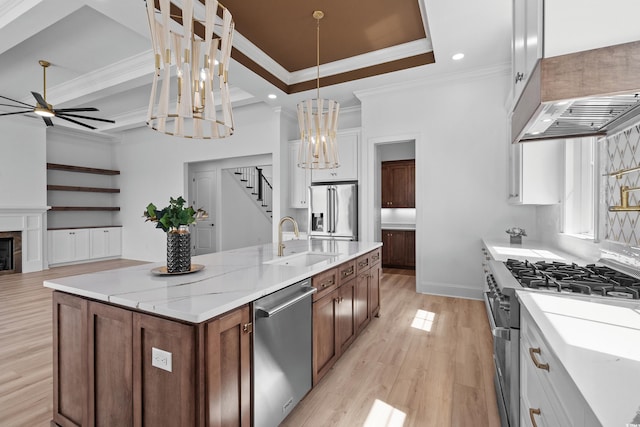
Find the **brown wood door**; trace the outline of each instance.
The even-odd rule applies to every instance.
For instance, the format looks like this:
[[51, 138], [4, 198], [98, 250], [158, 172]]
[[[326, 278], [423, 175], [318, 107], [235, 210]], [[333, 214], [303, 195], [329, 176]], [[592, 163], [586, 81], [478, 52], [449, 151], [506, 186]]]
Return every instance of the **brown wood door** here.
[[400, 267], [405, 266], [407, 261], [406, 258], [406, 232], [403, 230], [382, 230], [384, 250], [383, 255], [383, 265], [391, 267]]
[[368, 323], [371, 317], [369, 306], [369, 281], [370, 269], [357, 275], [355, 294], [355, 321], [356, 333], [360, 333]]
[[355, 310], [355, 290], [356, 280], [350, 280], [342, 285], [338, 290], [338, 324], [339, 354], [342, 354], [350, 344], [355, 340], [356, 334], [354, 314]]
[[86, 426], [88, 418], [87, 386], [88, 382], [87, 375], [87, 316], [88, 304], [85, 299], [55, 291], [53, 291], [53, 372], [54, 394], [53, 421], [61, 427]]
[[250, 311], [248, 306], [243, 306], [224, 315], [204, 325], [206, 345], [205, 359], [206, 379], [206, 414], [207, 422], [203, 425], [233, 427], [249, 427], [251, 422], [251, 357], [250, 353], [251, 339]]
[[[133, 313], [133, 341], [134, 427], [167, 425], [184, 426], [196, 425], [196, 360], [195, 327], [193, 326], [140, 313]], [[152, 366], [152, 347], [171, 353], [171, 372]]]
[[381, 268], [381, 264], [379, 263], [373, 266], [370, 271], [370, 282], [369, 286], [370, 304], [370, 308], [371, 316], [378, 316], [380, 308], [380, 288]]
[[133, 426], [133, 381], [132, 370], [133, 364], [132, 325], [133, 317], [131, 311], [95, 302], [88, 302], [88, 412], [89, 426]]
[[318, 300], [313, 303], [313, 385], [315, 386], [333, 365], [339, 356], [339, 348], [337, 328], [337, 307], [338, 289]]

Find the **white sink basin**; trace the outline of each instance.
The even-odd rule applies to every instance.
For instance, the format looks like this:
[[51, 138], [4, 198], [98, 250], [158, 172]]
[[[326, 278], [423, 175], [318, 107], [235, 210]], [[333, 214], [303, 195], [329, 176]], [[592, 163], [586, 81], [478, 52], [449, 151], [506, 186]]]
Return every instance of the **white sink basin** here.
[[273, 260], [265, 262], [263, 263], [266, 264], [279, 265], [297, 267], [308, 267], [328, 260], [333, 257], [339, 256], [339, 253], [309, 251], [283, 257], [279, 257]]

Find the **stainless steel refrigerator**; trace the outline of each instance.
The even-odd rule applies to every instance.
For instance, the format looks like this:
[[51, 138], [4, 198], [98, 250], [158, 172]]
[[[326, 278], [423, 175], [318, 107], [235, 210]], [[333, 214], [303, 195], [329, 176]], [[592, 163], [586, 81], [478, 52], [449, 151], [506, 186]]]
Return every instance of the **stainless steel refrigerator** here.
[[310, 238], [315, 239], [358, 240], [358, 212], [357, 183], [353, 182], [340, 183], [313, 185], [309, 187], [309, 205], [308, 214], [309, 234]]

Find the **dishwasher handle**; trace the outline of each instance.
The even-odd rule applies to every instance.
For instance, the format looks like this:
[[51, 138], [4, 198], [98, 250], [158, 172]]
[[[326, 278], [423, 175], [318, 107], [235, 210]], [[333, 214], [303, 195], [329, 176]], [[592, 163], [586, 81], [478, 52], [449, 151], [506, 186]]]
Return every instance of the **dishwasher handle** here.
[[305, 298], [317, 292], [317, 289], [313, 287], [302, 287], [303, 292], [300, 294], [284, 302], [269, 308], [258, 306], [255, 307], [255, 312], [262, 317], [271, 317], [283, 310], [295, 304]]

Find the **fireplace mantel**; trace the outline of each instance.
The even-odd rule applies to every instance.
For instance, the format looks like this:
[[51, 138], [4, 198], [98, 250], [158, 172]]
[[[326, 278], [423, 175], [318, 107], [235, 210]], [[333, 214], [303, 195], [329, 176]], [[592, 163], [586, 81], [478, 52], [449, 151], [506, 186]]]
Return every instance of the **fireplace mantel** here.
[[40, 271], [47, 267], [45, 264], [44, 244], [46, 225], [46, 213], [49, 208], [48, 206], [30, 206], [26, 207], [18, 206], [0, 206], [0, 231], [7, 232], [18, 231], [22, 231], [22, 272], [26, 273], [29, 272]]

